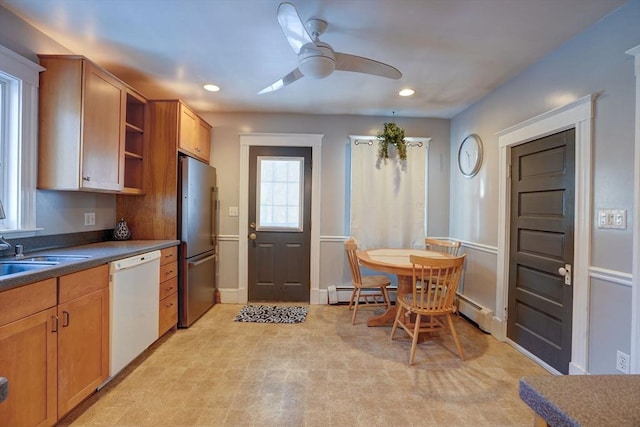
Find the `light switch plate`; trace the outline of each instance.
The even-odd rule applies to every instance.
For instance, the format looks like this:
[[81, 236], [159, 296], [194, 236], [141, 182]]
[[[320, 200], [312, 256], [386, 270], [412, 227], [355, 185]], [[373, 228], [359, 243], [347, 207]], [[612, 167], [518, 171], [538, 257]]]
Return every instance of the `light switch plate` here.
[[228, 209], [229, 215], [231, 217], [237, 217], [239, 214], [238, 207], [229, 207], [229, 211]]
[[621, 229], [623, 230], [627, 228], [626, 210], [622, 209], [598, 209], [597, 220], [598, 228], [605, 229]]
[[87, 213], [84, 213], [84, 225], [86, 226], [90, 226], [95, 225], [95, 220], [96, 222], [95, 216], [95, 212], [91, 212]]

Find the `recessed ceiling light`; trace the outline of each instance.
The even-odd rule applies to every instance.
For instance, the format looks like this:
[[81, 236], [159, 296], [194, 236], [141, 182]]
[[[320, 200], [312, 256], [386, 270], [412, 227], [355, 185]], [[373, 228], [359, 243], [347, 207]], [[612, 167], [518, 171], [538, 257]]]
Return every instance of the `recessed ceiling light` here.
[[405, 89], [404, 89], [399, 92], [399, 95], [405, 97], [413, 95], [416, 92], [412, 89], [407, 89], [409, 88]]
[[206, 90], [212, 92], [216, 92], [220, 91], [220, 87], [216, 85], [212, 84], [206, 84], [202, 87]]

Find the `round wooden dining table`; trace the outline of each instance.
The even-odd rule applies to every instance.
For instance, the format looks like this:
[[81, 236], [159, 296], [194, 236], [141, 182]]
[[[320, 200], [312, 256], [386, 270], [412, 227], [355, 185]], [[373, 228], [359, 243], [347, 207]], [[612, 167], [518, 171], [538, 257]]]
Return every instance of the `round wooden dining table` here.
[[[453, 258], [453, 256], [446, 253], [416, 249], [386, 248], [384, 249], [374, 249], [359, 251], [357, 253], [358, 260], [362, 266], [378, 271], [397, 275], [398, 284], [397, 291], [397, 299], [406, 294], [412, 292], [412, 265], [410, 261], [410, 255], [416, 255], [424, 257], [443, 258]], [[371, 317], [367, 321], [367, 326], [387, 326], [394, 323], [397, 305], [393, 305], [381, 315]]]

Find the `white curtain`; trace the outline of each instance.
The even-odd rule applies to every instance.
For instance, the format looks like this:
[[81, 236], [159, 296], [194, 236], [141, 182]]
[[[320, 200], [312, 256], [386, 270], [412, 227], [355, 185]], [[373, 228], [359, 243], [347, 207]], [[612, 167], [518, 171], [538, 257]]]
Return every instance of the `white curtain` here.
[[423, 247], [425, 234], [426, 167], [428, 139], [416, 139], [408, 147], [406, 161], [399, 161], [395, 147], [389, 147], [389, 158], [386, 163], [378, 158], [378, 141], [374, 138], [367, 138], [372, 144], [360, 137], [351, 137], [351, 178], [350, 233], [356, 240], [360, 249], [383, 248], [404, 248]]

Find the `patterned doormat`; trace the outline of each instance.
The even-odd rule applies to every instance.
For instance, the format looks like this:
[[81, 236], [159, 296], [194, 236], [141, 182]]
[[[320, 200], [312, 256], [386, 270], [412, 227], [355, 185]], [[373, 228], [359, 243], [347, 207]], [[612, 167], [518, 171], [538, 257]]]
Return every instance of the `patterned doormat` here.
[[234, 321], [243, 322], [270, 323], [300, 323], [305, 321], [308, 310], [308, 307], [302, 306], [281, 306], [259, 305], [245, 305], [234, 319]]

